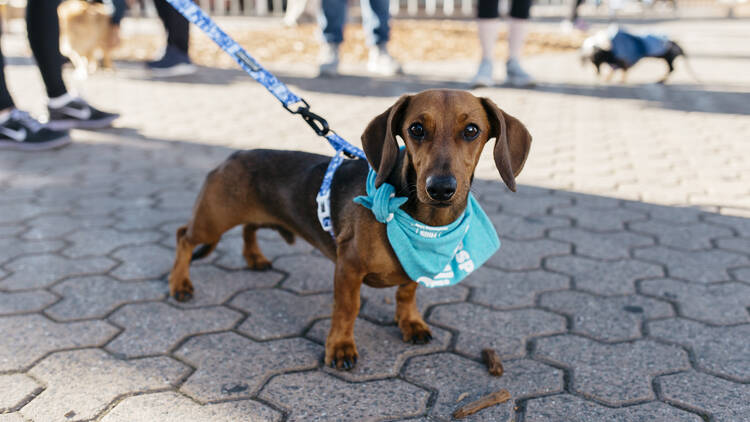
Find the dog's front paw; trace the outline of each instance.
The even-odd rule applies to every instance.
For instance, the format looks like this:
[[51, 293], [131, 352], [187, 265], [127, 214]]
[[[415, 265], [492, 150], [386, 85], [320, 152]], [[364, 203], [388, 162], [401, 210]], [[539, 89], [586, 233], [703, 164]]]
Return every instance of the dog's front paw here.
[[194, 289], [192, 284], [189, 278], [184, 278], [180, 280], [170, 280], [170, 295], [175, 298], [179, 302], [185, 302], [190, 300], [193, 296]]
[[410, 342], [413, 344], [426, 344], [430, 342], [433, 337], [430, 329], [425, 322], [421, 320], [403, 320], [399, 321], [399, 328], [401, 329], [403, 336], [403, 340], [406, 342]]
[[325, 364], [329, 365], [333, 368], [348, 370], [352, 369], [355, 365], [358, 359], [358, 355], [354, 341], [347, 340], [334, 342], [329, 340], [326, 344]]

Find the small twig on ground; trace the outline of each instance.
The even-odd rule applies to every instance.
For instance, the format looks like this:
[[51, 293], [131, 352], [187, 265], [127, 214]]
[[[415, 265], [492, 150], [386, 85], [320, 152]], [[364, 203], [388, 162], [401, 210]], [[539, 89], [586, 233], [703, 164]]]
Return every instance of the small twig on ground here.
[[488, 368], [488, 372], [492, 375], [499, 377], [503, 375], [504, 369], [502, 363], [499, 357], [496, 352], [492, 349], [482, 349], [482, 357]]
[[499, 390], [501, 391], [494, 392], [475, 401], [461, 407], [455, 411], [452, 416], [456, 419], [461, 419], [477, 412], [485, 408], [508, 401], [511, 397], [510, 393], [505, 389]]

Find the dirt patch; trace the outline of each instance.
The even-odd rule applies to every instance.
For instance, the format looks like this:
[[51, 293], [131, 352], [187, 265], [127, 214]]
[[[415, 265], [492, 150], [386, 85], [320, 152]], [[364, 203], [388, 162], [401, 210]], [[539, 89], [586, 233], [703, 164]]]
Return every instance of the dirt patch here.
[[[480, 49], [474, 22], [441, 20], [396, 20], [393, 24], [389, 51], [401, 62], [416, 62], [466, 59], [479, 60]], [[319, 34], [317, 25], [306, 24], [297, 27], [260, 30], [233, 30], [228, 33], [262, 63], [316, 63], [319, 52]], [[576, 50], [584, 39], [582, 34], [569, 34], [533, 32], [528, 35], [523, 54], [527, 55]], [[197, 30], [192, 30], [191, 35], [191, 57], [196, 64], [222, 68], [233, 68], [237, 65], [208, 38]], [[115, 59], [134, 60], [152, 60], [158, 53], [163, 40], [157, 35], [137, 35], [125, 39], [115, 54]], [[341, 47], [341, 62], [361, 62], [367, 59], [367, 49], [361, 25], [351, 24], [345, 28], [345, 41]], [[501, 33], [495, 51], [496, 58], [503, 59], [507, 56], [507, 33]]]

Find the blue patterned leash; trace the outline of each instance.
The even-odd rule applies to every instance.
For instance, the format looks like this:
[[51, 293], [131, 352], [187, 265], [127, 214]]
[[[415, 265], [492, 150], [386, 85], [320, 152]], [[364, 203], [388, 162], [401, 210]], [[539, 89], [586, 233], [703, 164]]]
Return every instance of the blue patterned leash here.
[[318, 218], [323, 229], [334, 236], [330, 210], [330, 193], [333, 176], [345, 157], [366, 159], [364, 152], [360, 149], [346, 141], [330, 129], [328, 123], [325, 119], [311, 111], [308, 103], [302, 98], [293, 93], [290, 89], [275, 76], [265, 69], [234, 40], [220, 28], [214, 22], [206, 13], [191, 0], [166, 0], [190, 22], [197, 26], [238, 63], [241, 68], [263, 86], [282, 103], [283, 107], [292, 114], [299, 114], [308, 125], [314, 130], [317, 135], [325, 137], [329, 143], [336, 151], [328, 166], [317, 197], [318, 209]]

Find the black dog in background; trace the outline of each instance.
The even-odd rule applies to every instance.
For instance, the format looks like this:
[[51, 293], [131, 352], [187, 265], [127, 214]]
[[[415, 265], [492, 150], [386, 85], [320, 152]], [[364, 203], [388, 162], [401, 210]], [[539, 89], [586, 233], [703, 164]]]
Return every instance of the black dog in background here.
[[[604, 62], [609, 65], [612, 71], [607, 78], [608, 81], [617, 69], [622, 70], [622, 82], [625, 82], [627, 71], [640, 60], [647, 57], [659, 58], [665, 60], [668, 66], [667, 72], [659, 82], [664, 84], [674, 70], [674, 62], [677, 57], [682, 56], [686, 58], [684, 51], [677, 43], [663, 36], [650, 34], [644, 35], [636, 35], [618, 27], [612, 27], [605, 31], [601, 31], [585, 40], [581, 48], [581, 58], [583, 62], [590, 61], [595, 67], [599, 75], [601, 66]], [[687, 61], [685, 60], [689, 72], [696, 79]]]

